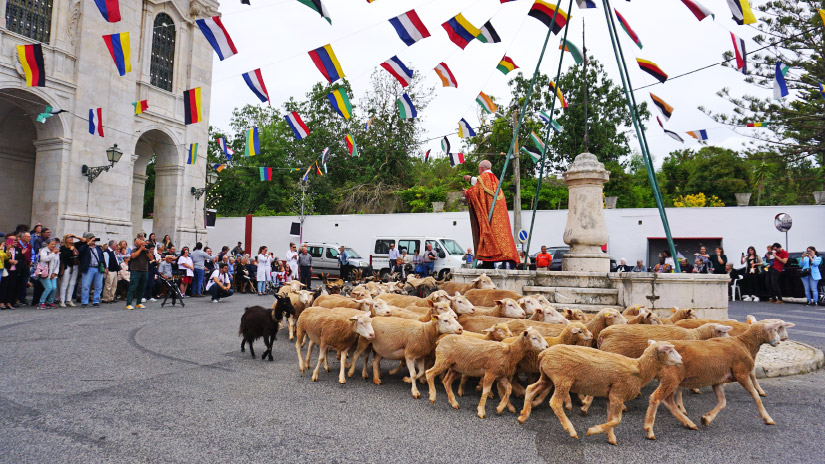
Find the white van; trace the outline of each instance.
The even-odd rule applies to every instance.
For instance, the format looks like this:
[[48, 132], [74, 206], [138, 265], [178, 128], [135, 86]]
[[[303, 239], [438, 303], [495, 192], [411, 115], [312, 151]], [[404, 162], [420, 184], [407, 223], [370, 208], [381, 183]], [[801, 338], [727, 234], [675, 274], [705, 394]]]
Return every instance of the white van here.
[[[305, 242], [309, 253], [313, 258], [313, 272], [317, 277], [322, 273], [328, 273], [332, 277], [344, 277], [340, 275], [340, 269], [338, 263], [338, 258], [340, 245], [335, 243], [317, 242]], [[358, 269], [368, 273], [372, 271], [367, 262], [353, 248], [345, 247], [345, 251], [349, 257], [348, 262], [353, 270]]]
[[434, 273], [438, 279], [442, 279], [445, 273], [450, 270], [463, 267], [463, 257], [467, 251], [456, 241], [448, 238], [413, 236], [383, 236], [375, 238], [374, 245], [370, 255], [370, 264], [373, 269], [381, 273], [382, 275], [389, 272], [389, 266], [388, 255], [391, 243], [394, 244], [400, 255], [402, 251], [406, 249], [411, 261], [416, 248], [422, 255], [427, 244], [432, 244], [433, 250], [438, 257], [434, 264]]

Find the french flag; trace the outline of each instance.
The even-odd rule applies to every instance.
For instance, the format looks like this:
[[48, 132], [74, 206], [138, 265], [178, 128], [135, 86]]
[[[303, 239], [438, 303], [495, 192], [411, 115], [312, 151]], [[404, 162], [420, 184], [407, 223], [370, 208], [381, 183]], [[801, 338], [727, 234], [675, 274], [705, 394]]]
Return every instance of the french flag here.
[[396, 56], [394, 56], [380, 65], [399, 81], [402, 87], [407, 87], [410, 83], [414, 72], [405, 66], [405, 64]]
[[89, 133], [93, 135], [96, 134], [100, 136], [100, 137], [104, 137], [104, 134], [102, 120], [102, 108], [95, 109], [89, 109], [89, 115], [88, 119], [89, 125]]
[[261, 102], [266, 102], [270, 100], [261, 72], [260, 68], [243, 74], [243, 78], [254, 94], [259, 98]]
[[238, 52], [232, 40], [221, 21], [219, 15], [214, 17], [195, 20], [197, 24], [207, 40], [216, 52], [221, 61], [232, 56]]
[[307, 125], [303, 122], [301, 118], [297, 112], [293, 111], [285, 116], [286, 121], [292, 130], [297, 140], [301, 140], [308, 135], [309, 131]]
[[218, 143], [220, 148], [227, 159], [231, 161], [231, 157], [236, 153], [227, 145], [226, 139], [222, 137], [218, 137], [220, 138], [216, 138], [216, 142]]
[[449, 157], [451, 166], [455, 166], [458, 164], [463, 164], [465, 161], [463, 153], [449, 153]]
[[431, 36], [429, 32], [414, 10], [411, 10], [394, 18], [388, 19], [403, 42], [409, 47], [421, 39]]

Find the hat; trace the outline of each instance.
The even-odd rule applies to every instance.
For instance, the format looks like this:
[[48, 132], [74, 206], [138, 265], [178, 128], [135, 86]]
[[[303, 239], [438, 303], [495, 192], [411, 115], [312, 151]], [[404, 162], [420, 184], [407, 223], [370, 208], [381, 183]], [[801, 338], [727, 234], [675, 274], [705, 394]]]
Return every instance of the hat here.
[[93, 238], [96, 236], [92, 233], [90, 232], [88, 232], [83, 235], [83, 238], [87, 240], [91, 238]]

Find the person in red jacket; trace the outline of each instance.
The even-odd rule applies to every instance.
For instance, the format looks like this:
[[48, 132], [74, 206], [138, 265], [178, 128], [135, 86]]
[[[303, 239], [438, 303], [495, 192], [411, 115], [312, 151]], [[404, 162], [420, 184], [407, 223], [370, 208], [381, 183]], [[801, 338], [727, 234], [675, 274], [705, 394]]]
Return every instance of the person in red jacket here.
[[789, 256], [787, 251], [782, 249], [781, 244], [775, 242], [772, 246], [772, 251], [766, 256], [773, 261], [768, 270], [767, 282], [768, 284], [768, 289], [771, 301], [778, 304], [783, 303], [781, 290], [779, 282], [780, 275], [784, 268]]

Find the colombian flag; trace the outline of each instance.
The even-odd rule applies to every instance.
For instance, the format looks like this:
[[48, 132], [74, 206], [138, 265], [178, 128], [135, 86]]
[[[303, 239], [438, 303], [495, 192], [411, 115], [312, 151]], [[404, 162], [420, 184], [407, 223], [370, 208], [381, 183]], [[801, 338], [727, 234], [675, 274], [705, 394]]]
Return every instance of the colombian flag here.
[[441, 25], [447, 32], [450, 40], [463, 49], [474, 39], [481, 34], [481, 31], [464, 18], [460, 13]]
[[201, 107], [201, 87], [187, 90], [184, 93], [184, 106], [185, 124], [187, 125], [197, 123], [202, 120]]
[[41, 44], [24, 45], [16, 46], [20, 62], [23, 68], [26, 78], [26, 83], [28, 87], [45, 87], [45, 73], [44, 62]]
[[131, 71], [130, 54], [130, 49], [129, 32], [122, 32], [103, 36], [103, 39], [118, 70], [120, 77]]

